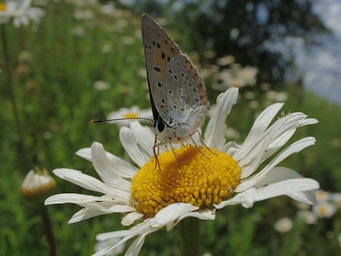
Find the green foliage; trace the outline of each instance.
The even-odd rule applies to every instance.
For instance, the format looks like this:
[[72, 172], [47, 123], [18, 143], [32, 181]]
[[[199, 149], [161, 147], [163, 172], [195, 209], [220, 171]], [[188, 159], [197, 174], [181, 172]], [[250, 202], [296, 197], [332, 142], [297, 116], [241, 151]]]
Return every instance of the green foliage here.
[[297, 46], [287, 43], [280, 44], [289, 38], [305, 39], [305, 45], [318, 45], [320, 40], [316, 36], [327, 31], [319, 17], [314, 13], [311, 0], [289, 0], [283, 1], [261, 0], [243, 0], [235, 1], [223, 0], [219, 1], [202, 0], [198, 1], [187, 1], [179, 5], [179, 1], [172, 1], [169, 7], [162, 10], [163, 15], [169, 19], [174, 27], [182, 27], [182, 36], [186, 35], [187, 43], [194, 49], [202, 55], [208, 48], [216, 51], [218, 57], [230, 54], [235, 56], [239, 64], [256, 66], [259, 70], [258, 82], [270, 82], [272, 86], [280, 86], [293, 62], [296, 55], [284, 53], [274, 47], [270, 49], [269, 45], [277, 43], [289, 52]]
[[[146, 79], [138, 75], [138, 71], [145, 68], [139, 29], [139, 17], [133, 17], [130, 12], [114, 9], [110, 15], [101, 13], [97, 6], [85, 6], [81, 8], [93, 12], [93, 19], [75, 19], [76, 6], [59, 1], [46, 5], [46, 15], [36, 29], [26, 27], [18, 29], [9, 24], [5, 25], [14, 80], [15, 95], [24, 135], [25, 151], [20, 151], [20, 142], [6, 86], [0, 86], [1, 115], [0, 152], [2, 163], [0, 169], [0, 208], [1, 214], [0, 255], [46, 255], [48, 251], [38, 210], [22, 201], [19, 192], [19, 187], [27, 172], [37, 166], [51, 170], [55, 168], [66, 167], [81, 170], [90, 175], [96, 175], [91, 164], [73, 155], [78, 149], [90, 146], [93, 141], [100, 141], [107, 150], [124, 157], [116, 126], [104, 124], [89, 124], [90, 120], [104, 117], [120, 107], [136, 105], [143, 109], [148, 107]], [[341, 231], [341, 217], [319, 220], [317, 224], [309, 226], [295, 219], [294, 229], [286, 234], [280, 234], [273, 230], [274, 221], [284, 216], [295, 218], [296, 207], [283, 197], [259, 203], [251, 209], [234, 206], [217, 212], [216, 221], [201, 222], [202, 252], [209, 252], [213, 255], [323, 255], [340, 250], [336, 237]], [[302, 100], [297, 99], [297, 91], [293, 86], [288, 92], [290, 96], [284, 111], [302, 111], [320, 120], [320, 124], [299, 130], [299, 137], [310, 135], [317, 137], [317, 145], [288, 160], [285, 165], [320, 181], [324, 189], [334, 191], [341, 187], [340, 132], [341, 128], [340, 109], [308, 93], [301, 92]], [[95, 237], [98, 233], [122, 229], [120, 215], [102, 216], [75, 224], [67, 224], [67, 220], [80, 208], [73, 205], [56, 205], [48, 207], [53, 225], [59, 255], [88, 255], [94, 252]], [[240, 143], [244, 139], [254, 121], [253, 117], [266, 105], [263, 93], [258, 91], [256, 99], [261, 103], [257, 109], [248, 108], [250, 102], [241, 96], [228, 121], [228, 125], [236, 128], [241, 134]], [[175, 233], [163, 230], [149, 235], [140, 255], [179, 255], [179, 240]], [[58, 187], [57, 192], [91, 193], [57, 178]], [[100, 80], [111, 83], [110, 89], [105, 91], [94, 89], [94, 82]], [[26, 63], [19, 62], [18, 55], [27, 50], [33, 57]], [[6, 72], [0, 72], [0, 85], [7, 85]], [[5, 71], [2, 57], [0, 58], [1, 71]], [[211, 93], [213, 103], [217, 92]], [[0, 56], [4, 54], [1, 47]]]

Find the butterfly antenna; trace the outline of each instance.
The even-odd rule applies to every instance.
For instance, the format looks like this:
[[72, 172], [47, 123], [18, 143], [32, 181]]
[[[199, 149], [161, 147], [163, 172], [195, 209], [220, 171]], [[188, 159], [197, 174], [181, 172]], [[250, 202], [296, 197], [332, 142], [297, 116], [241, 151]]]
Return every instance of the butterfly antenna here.
[[129, 118], [119, 118], [109, 119], [105, 119], [91, 120], [90, 123], [101, 123], [106, 122], [104, 123], [115, 121], [132, 120], [140, 120], [153, 122], [154, 120], [147, 118], [138, 117], [134, 118], [136, 117], [133, 117]]

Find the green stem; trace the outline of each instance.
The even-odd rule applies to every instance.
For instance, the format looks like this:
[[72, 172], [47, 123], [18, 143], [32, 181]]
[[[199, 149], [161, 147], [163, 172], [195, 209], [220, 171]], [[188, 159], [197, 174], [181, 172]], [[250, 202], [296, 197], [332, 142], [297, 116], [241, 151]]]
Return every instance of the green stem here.
[[41, 214], [43, 221], [45, 232], [47, 242], [49, 246], [49, 255], [52, 256], [56, 256], [56, 249], [54, 237], [52, 228], [51, 223], [49, 217], [48, 211], [46, 206], [42, 206], [41, 209]]
[[23, 163], [26, 168], [25, 172], [28, 167], [28, 157], [26, 148], [25, 144], [23, 131], [19, 116], [15, 94], [15, 90], [13, 82], [13, 78], [10, 59], [9, 55], [9, 51], [7, 41], [5, 26], [5, 24], [1, 24], [1, 42], [3, 47], [4, 61], [5, 73], [6, 71], [7, 79], [6, 85], [7, 87], [8, 95], [11, 105], [15, 123], [16, 130], [18, 137], [19, 141], [19, 145], [22, 159], [23, 159]]
[[181, 255], [184, 256], [189, 256], [187, 255], [195, 256], [199, 256], [200, 254], [200, 220], [196, 218], [186, 218], [180, 222], [179, 225], [179, 231], [181, 238]]

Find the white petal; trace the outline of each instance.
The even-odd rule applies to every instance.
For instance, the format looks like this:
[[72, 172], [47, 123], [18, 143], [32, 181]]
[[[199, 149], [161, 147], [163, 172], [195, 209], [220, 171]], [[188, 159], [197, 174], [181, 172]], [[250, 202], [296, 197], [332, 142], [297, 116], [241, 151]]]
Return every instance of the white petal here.
[[271, 184], [265, 187], [258, 190], [257, 192], [257, 196], [256, 201], [259, 201], [274, 197], [290, 194], [297, 192], [305, 191], [316, 190], [319, 188], [319, 184], [316, 180], [308, 178], [300, 178], [296, 179], [291, 179]]
[[227, 115], [229, 114], [233, 105], [237, 102], [238, 94], [238, 88], [231, 88], [224, 93], [220, 95], [217, 100], [216, 108], [209, 121], [206, 130], [204, 138], [205, 144], [210, 147], [214, 147], [220, 150], [224, 146], [225, 142], [225, 130], [226, 126], [225, 124]]
[[238, 194], [233, 198], [229, 200], [223, 202], [216, 206], [217, 209], [223, 208], [227, 205], [241, 204], [245, 207], [248, 208], [252, 207], [254, 202], [260, 201], [271, 198], [283, 195], [291, 195], [299, 192], [315, 190], [319, 189], [319, 183], [313, 179], [307, 178], [299, 178], [297, 179], [291, 179], [271, 184], [267, 186], [263, 187], [259, 189], [251, 188], [250, 189]]
[[[284, 167], [275, 167], [259, 182], [254, 185], [258, 188], [266, 185], [284, 180], [296, 178], [300, 178], [301, 176], [296, 172], [288, 168]], [[316, 201], [315, 193], [312, 191], [307, 191], [301, 192], [302, 191], [298, 192], [287, 194], [288, 197], [290, 197], [295, 200], [298, 201], [302, 202], [306, 204], [314, 204]]]
[[[133, 237], [135, 236], [133, 235], [128, 235], [122, 239], [115, 242], [111, 245], [99, 251], [92, 255], [95, 256], [100, 256], [104, 255], [121, 246], [126, 242]], [[97, 241], [98, 239], [99, 241], [98, 237], [104, 234], [102, 234], [97, 235]], [[110, 236], [108, 239], [112, 239]], [[131, 233], [133, 232], [128, 232]], [[106, 239], [101, 239], [104, 240]]]
[[91, 154], [91, 149], [89, 146], [88, 148], [84, 148], [80, 149], [76, 152], [76, 156], [77, 155], [89, 161], [92, 161]]
[[316, 199], [315, 192], [313, 191], [302, 191], [304, 192], [299, 192], [289, 193], [287, 196], [293, 199], [302, 203], [312, 205], [316, 203]]
[[154, 133], [153, 133], [149, 127], [142, 126], [139, 122], [132, 122], [130, 126], [131, 129], [136, 139], [137, 144], [140, 145], [141, 149], [146, 154], [147, 158], [149, 158], [153, 156], [153, 148], [155, 137]]
[[126, 151], [131, 159], [140, 167], [142, 167], [148, 160], [147, 156], [141, 151], [137, 144], [136, 139], [132, 130], [126, 127], [122, 127], [119, 134], [121, 142]]
[[113, 189], [97, 179], [96, 179], [77, 170], [68, 169], [60, 168], [61, 169], [57, 169], [53, 170], [53, 173], [63, 179], [73, 183], [79, 186], [92, 191], [100, 192], [104, 194], [111, 194], [113, 190]]
[[269, 172], [265, 175], [263, 179], [256, 183], [255, 184], [254, 186], [257, 188], [262, 187], [266, 185], [284, 180], [296, 178], [300, 178], [302, 176], [293, 170], [286, 167], [275, 167]]
[[[106, 151], [106, 153], [105, 151], [107, 157], [110, 161], [112, 167], [115, 172], [120, 174], [121, 177], [126, 178], [132, 178], [135, 174], [137, 170], [137, 168], [129, 163], [118, 157]], [[77, 155], [89, 161], [92, 161], [91, 150], [91, 148], [84, 148], [77, 151], [76, 154]]]
[[214, 220], [215, 218], [215, 213], [211, 210], [207, 209], [199, 212], [198, 211], [194, 211], [185, 213], [181, 216], [174, 222], [169, 223], [166, 227], [167, 231], [169, 231], [173, 229], [179, 222], [185, 218], [190, 217], [197, 218], [203, 220]]
[[45, 200], [45, 205], [60, 204], [70, 203], [79, 204], [89, 203], [90, 202], [107, 201], [110, 199], [108, 198], [100, 197], [88, 195], [79, 194], [71, 193], [65, 193], [63, 194], [59, 194], [51, 196]]
[[148, 234], [141, 234], [143, 235], [139, 235], [129, 247], [125, 254], [125, 256], [137, 256], [141, 250], [142, 247], [144, 243], [145, 239]]
[[[263, 134], [275, 116], [282, 107], [284, 105], [281, 103], [277, 103], [270, 106], [263, 111], [261, 113], [257, 118], [254, 123], [248, 135], [243, 144], [243, 149], [247, 149], [251, 147], [251, 146], [255, 144], [255, 140], [258, 140]], [[242, 150], [237, 153], [237, 154], [233, 155], [233, 158], [238, 161], [238, 160], [242, 159], [243, 155], [247, 154]]]
[[172, 222], [176, 220], [183, 215], [189, 212], [190, 212], [194, 211], [198, 209], [198, 207], [187, 203], [174, 203], [162, 209], [154, 216], [155, 222], [152, 226], [153, 227], [163, 227]]
[[83, 208], [74, 214], [68, 222], [68, 224], [76, 223], [77, 222], [91, 218], [97, 216], [101, 215], [108, 214], [107, 212], [99, 211], [97, 211], [93, 209]]
[[106, 154], [111, 163], [111, 165], [115, 171], [115, 172], [119, 173], [121, 177], [126, 178], [133, 178], [133, 177], [136, 173], [138, 169], [137, 167], [112, 154], [108, 152], [106, 152]]
[[[153, 221], [153, 219], [148, 219], [143, 222], [139, 224], [128, 230], [124, 230], [99, 234], [96, 236], [97, 240], [102, 241], [109, 239], [118, 238], [122, 238], [121, 240], [111, 246], [109, 246], [106, 248], [100, 251], [93, 255], [99, 256], [97, 255], [103, 255], [108, 252], [114, 249], [123, 244], [135, 236], [139, 236], [135, 244], [138, 247], [135, 249], [139, 249], [140, 245], [142, 248], [142, 244], [144, 240], [144, 237], [153, 232], [157, 231], [160, 228], [151, 228], [151, 224]], [[127, 250], [131, 253], [138, 253], [138, 251], [133, 248]]]
[[[306, 119], [306, 115], [302, 113], [297, 112], [288, 115], [279, 119], [265, 131], [260, 133], [255, 134], [251, 131], [252, 136], [247, 139], [239, 149], [233, 152], [227, 151], [236, 160], [243, 170], [240, 178], [245, 178], [249, 176], [258, 169], [259, 165], [271, 156], [281, 148], [290, 138], [294, 133], [298, 127], [312, 123], [312, 120]], [[265, 129], [259, 129], [262, 131]]]
[[92, 161], [95, 169], [98, 174], [105, 183], [113, 186], [118, 189], [129, 192], [131, 183], [128, 181], [120, 177], [119, 174], [114, 171], [109, 160], [106, 156], [105, 151], [102, 145], [98, 143], [93, 143], [91, 149]]
[[137, 220], [142, 218], [144, 215], [138, 212], [132, 212], [126, 215], [122, 218], [121, 224], [125, 226], [129, 226], [130, 225]]
[[307, 137], [296, 142], [286, 148], [282, 151], [267, 165], [258, 173], [251, 178], [239, 184], [235, 190], [236, 192], [240, 192], [248, 189], [252, 187], [257, 183], [261, 181], [266, 175], [269, 172], [278, 164], [288, 157], [289, 156], [294, 153], [296, 153], [304, 149], [305, 148], [314, 144], [316, 140], [312, 137]]
[[128, 230], [122, 230], [111, 232], [104, 233], [96, 235], [96, 239], [100, 241], [117, 237], [130, 237], [129, 239], [137, 235], [154, 232], [155, 231], [159, 229], [159, 228], [156, 229], [151, 227], [152, 223], [155, 223], [154, 219], [147, 219], [143, 221], [143, 222], [136, 225]]
[[89, 204], [83, 205], [85, 208], [84, 208], [73, 215], [69, 222], [70, 223], [72, 223], [91, 218], [95, 216], [106, 214], [119, 213], [124, 213], [132, 211], [136, 210], [135, 209], [129, 206], [123, 205], [115, 205], [109, 204], [98, 202]]

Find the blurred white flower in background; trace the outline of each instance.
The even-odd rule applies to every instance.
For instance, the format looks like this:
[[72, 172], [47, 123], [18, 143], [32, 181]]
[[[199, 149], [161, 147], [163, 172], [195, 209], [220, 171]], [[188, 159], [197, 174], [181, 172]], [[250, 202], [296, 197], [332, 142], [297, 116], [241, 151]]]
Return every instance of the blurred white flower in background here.
[[284, 217], [276, 221], [276, 223], [274, 225], [275, 230], [281, 233], [285, 233], [290, 231], [292, 229], [293, 225], [293, 223], [291, 219], [287, 217]]
[[26, 26], [32, 21], [33, 23], [37, 24], [45, 13], [43, 9], [35, 7], [31, 7], [31, 0], [21, 0], [19, 1], [9, 1], [0, 4], [0, 24], [2, 23], [13, 22], [13, 23], [15, 27]]
[[126, 119], [128, 120], [123, 120], [111, 122], [109, 123], [114, 123], [121, 127], [124, 126], [129, 126], [134, 118], [143, 118], [153, 120], [152, 111], [153, 110], [149, 109], [141, 110], [138, 106], [134, 106], [130, 108], [121, 108], [117, 111], [111, 112], [107, 117], [107, 119]]
[[99, 80], [100, 81], [95, 81], [94, 84], [94, 88], [98, 90], [108, 90], [110, 87], [111, 86], [110, 83], [109, 83], [105, 81]]

